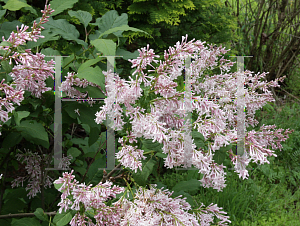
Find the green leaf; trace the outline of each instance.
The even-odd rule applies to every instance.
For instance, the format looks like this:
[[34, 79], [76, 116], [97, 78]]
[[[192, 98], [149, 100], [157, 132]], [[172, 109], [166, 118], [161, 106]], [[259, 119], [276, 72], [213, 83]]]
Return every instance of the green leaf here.
[[115, 56], [116, 48], [116, 43], [111, 40], [101, 39], [91, 40], [91, 44], [94, 45], [96, 49], [102, 53], [103, 53], [104, 56]]
[[129, 51], [119, 48], [118, 48], [116, 52], [116, 56], [123, 56], [123, 59], [127, 60], [130, 59], [137, 59], [135, 58], [139, 57], [139, 53], [138, 50], [137, 50], [132, 53]]
[[189, 180], [196, 177], [198, 175], [198, 171], [196, 170], [188, 170], [187, 180]]
[[38, 16], [37, 12], [34, 8], [30, 7], [24, 7], [24, 10], [28, 10], [29, 11], [36, 16]]
[[30, 112], [26, 111], [14, 111], [14, 119], [17, 125], [19, 126], [20, 124], [20, 120], [24, 118], [25, 118], [30, 115]]
[[90, 82], [91, 82], [100, 86], [104, 84], [105, 84], [105, 77], [100, 68], [101, 67], [95, 66], [97, 67], [90, 67], [86, 68], [77, 74], [76, 75], [77, 77], [81, 79], [85, 79]]
[[213, 159], [217, 164], [222, 165], [220, 164], [224, 163], [224, 161], [226, 157], [226, 151], [222, 151], [220, 148], [220, 150], [216, 150], [214, 154]]
[[40, 107], [42, 103], [42, 100], [40, 99], [29, 99], [29, 103], [34, 107], [35, 111], [39, 105]]
[[181, 190], [189, 193], [190, 192], [197, 192], [195, 191], [200, 190], [200, 186], [201, 182], [196, 179], [191, 179], [187, 181], [182, 181], [175, 185], [172, 189], [174, 191], [181, 191]]
[[42, 124], [34, 120], [25, 120], [20, 123], [20, 125], [15, 127], [17, 131], [21, 131], [21, 135], [28, 141], [35, 143], [33, 144], [41, 145], [46, 148], [49, 148], [49, 141], [47, 131], [46, 133], [45, 129]]
[[197, 147], [197, 148], [201, 148], [200, 147], [204, 149], [205, 147], [205, 142], [204, 142], [205, 140], [202, 134], [197, 131], [192, 131], [192, 137], [194, 140], [194, 142]]
[[94, 161], [91, 165], [87, 173], [88, 180], [85, 182], [88, 182], [95, 185], [96, 184], [97, 184], [102, 180], [103, 174], [103, 170], [98, 170], [98, 168], [106, 168], [106, 155], [101, 155], [103, 156], [99, 158]]
[[133, 177], [134, 179], [139, 185], [144, 186], [146, 185], [146, 181], [147, 181], [150, 174], [152, 173], [154, 165], [156, 164], [156, 161], [152, 159], [150, 159], [150, 160], [146, 162], [142, 160], [143, 165], [142, 166], [142, 170], [141, 172], [138, 168], [137, 173], [133, 174]]
[[[128, 15], [125, 13], [123, 13], [119, 16], [117, 11], [115, 10], [111, 10], [107, 12], [100, 18], [97, 18], [96, 23], [92, 24], [94, 25], [98, 25], [99, 29], [99, 35], [109, 30], [109, 29], [119, 27], [123, 25], [128, 25]], [[110, 32], [113, 33], [118, 37], [122, 37], [122, 31], [119, 30], [115, 32]]]
[[79, 156], [81, 155], [81, 151], [74, 147], [72, 147], [68, 149], [67, 153], [68, 157], [70, 154], [74, 159]]
[[62, 214], [57, 213], [53, 219], [53, 222], [56, 223], [56, 226], [63, 226], [68, 224], [72, 219], [73, 218], [70, 212], [66, 213], [62, 213]]
[[0, 19], [2, 19], [2, 18], [5, 14], [6, 13], [6, 9], [4, 10], [0, 10]]
[[9, 149], [7, 148], [2, 147], [4, 148], [0, 148], [0, 153], [3, 154], [7, 154], [9, 151]]
[[89, 143], [89, 146], [93, 145], [99, 138], [100, 131], [97, 127], [94, 127], [90, 128], [89, 140], [88, 145]]
[[84, 69], [89, 67], [99, 62], [101, 59], [99, 56], [98, 58], [89, 60], [85, 62], [82, 64], [81, 65], [78, 69], [78, 73], [84, 70]]
[[41, 50], [41, 54], [44, 54], [46, 56], [61, 56], [60, 52], [57, 50], [55, 50], [51, 48], [46, 48]]
[[162, 144], [161, 144], [157, 141], [153, 142], [153, 140], [149, 139], [143, 139], [142, 141], [143, 145], [142, 148], [144, 151], [144, 148], [150, 150], [161, 150], [162, 146]]
[[53, 183], [55, 188], [58, 190], [58, 189], [62, 187], [63, 183], [59, 184]]
[[34, 226], [40, 226], [40, 224], [38, 220], [33, 218], [24, 218], [20, 219], [14, 219], [14, 220], [11, 225], [14, 226], [29, 226], [27, 225]]
[[126, 31], [130, 30], [132, 31], [141, 32], [147, 34], [151, 37], [154, 38], [151, 35], [144, 31], [136, 28], [130, 27], [127, 25], [121, 25], [123, 26], [112, 28], [110, 29], [101, 34], [99, 37], [100, 38], [104, 35], [113, 33], [117, 31]]
[[164, 153], [158, 152], [157, 151], [156, 156], [157, 156], [161, 158], [167, 158], [168, 155]]
[[2, 41], [0, 45], [1, 46], [7, 46], [11, 47], [12, 45], [10, 42], [6, 41]]
[[17, 51], [20, 53], [25, 53], [25, 48], [21, 46], [17, 46]]
[[7, 9], [11, 11], [15, 11], [19, 10], [24, 7], [31, 7], [31, 6], [23, 2], [16, 0], [10, 0], [6, 3], [7, 4], [2, 7], [5, 9]]
[[80, 35], [79, 31], [78, 31], [74, 25], [70, 24], [67, 20], [63, 19], [53, 20], [52, 17], [50, 17], [48, 22], [44, 24], [43, 25], [45, 29], [51, 29], [51, 30], [53, 33], [61, 35], [64, 39], [69, 40], [73, 40], [77, 42], [78, 44], [83, 45], [85, 46], [83, 47], [87, 47], [87, 43], [82, 40], [78, 39]]
[[0, 37], [3, 36], [6, 38], [4, 39], [8, 39], [12, 31], [16, 31], [17, 30], [16, 27], [17, 26], [21, 27], [22, 23], [19, 21], [15, 20], [11, 22], [6, 22], [2, 23], [0, 31]]
[[8, 191], [6, 196], [5, 198], [6, 200], [13, 199], [17, 197], [20, 199], [20, 198], [24, 198], [22, 199], [26, 198], [28, 192], [27, 192], [25, 188], [21, 187], [17, 187], [19, 188], [15, 188], [9, 191], [9, 193]]
[[63, 0], [65, 1], [57, 0], [53, 0], [49, 3], [51, 4], [51, 8], [55, 10], [51, 15], [53, 17], [58, 14], [62, 12], [67, 9], [73, 8], [73, 5], [79, 1], [77, 0]]
[[6, 61], [2, 61], [1, 64], [6, 73], [8, 73], [12, 72], [13, 64], [9, 64], [9, 61], [5, 60]]
[[79, 172], [82, 176], [83, 175], [86, 173], [86, 168], [83, 167], [73, 166], [72, 167], [73, 170], [74, 168], [75, 172]]
[[25, 207], [26, 209], [26, 205], [20, 198], [19, 200], [18, 196], [15, 196], [15, 197], [8, 200], [3, 205], [1, 210], [1, 214], [6, 214], [13, 213], [11, 214], [18, 213], [20, 212], [18, 211], [22, 211]]
[[37, 208], [35, 212], [34, 213], [37, 218], [43, 221], [48, 221], [49, 217], [48, 219], [48, 215], [45, 214], [42, 208]]
[[92, 15], [88, 12], [80, 10], [76, 11], [69, 10], [68, 12], [71, 17], [75, 17], [79, 19], [79, 21], [84, 25], [85, 29], [89, 23], [92, 19]]
[[205, 139], [203, 135], [197, 131], [192, 131], [192, 135], [193, 139], [199, 139], [203, 141], [205, 141]]

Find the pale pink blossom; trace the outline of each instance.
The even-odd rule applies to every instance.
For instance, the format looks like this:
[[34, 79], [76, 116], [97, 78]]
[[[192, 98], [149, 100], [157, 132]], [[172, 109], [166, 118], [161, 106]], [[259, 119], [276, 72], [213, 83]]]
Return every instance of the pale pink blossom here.
[[[26, 168], [28, 175], [29, 176], [23, 177], [18, 177], [12, 181], [12, 188], [17, 187], [18, 187], [21, 182], [22, 186], [23, 186], [24, 181], [28, 179], [28, 184], [25, 191], [30, 190], [28, 194], [27, 195], [30, 199], [36, 196], [38, 194], [37, 193], [41, 192], [40, 188], [41, 180], [46, 176], [42, 175], [41, 166], [42, 161], [45, 161], [45, 155], [43, 159], [42, 159], [40, 155], [37, 154], [39, 153], [33, 153], [30, 151], [26, 151], [26, 148], [24, 153], [20, 151], [20, 153], [16, 154], [17, 160], [22, 162], [22, 163], [26, 162], [25, 170]], [[48, 174], [45, 180], [44, 186], [46, 189], [48, 185], [49, 189], [52, 186], [53, 180]]]
[[53, 74], [54, 64], [53, 59], [45, 64], [44, 55], [37, 53], [36, 55], [32, 54], [30, 49], [25, 49], [25, 53], [20, 53], [16, 51], [16, 47], [26, 44], [27, 41], [36, 41], [40, 38], [45, 38], [39, 34], [41, 34], [41, 24], [47, 23], [49, 16], [54, 11], [48, 6], [46, 1], [45, 9], [40, 11], [43, 13], [41, 20], [38, 24], [34, 21], [31, 33], [26, 31], [29, 27], [23, 24], [20, 29], [17, 25], [17, 33], [12, 32], [10, 36], [6, 41], [2, 36], [2, 40], [10, 43], [10, 45], [4, 46], [0, 46], [0, 48], [6, 51], [5, 55], [0, 57], [1, 61], [8, 60], [11, 66], [13, 58], [16, 64], [13, 68], [10, 74], [14, 81], [9, 85], [3, 84], [4, 78], [0, 85], [0, 91], [4, 92], [6, 96], [5, 98], [0, 97], [0, 119], [3, 123], [10, 119], [6, 111], [2, 110], [3, 105], [9, 113], [14, 110], [13, 103], [20, 104], [24, 98], [23, 95], [25, 90], [31, 91], [36, 97], [40, 98], [42, 93], [51, 89], [45, 87], [45, 80], [50, 76], [54, 79]]

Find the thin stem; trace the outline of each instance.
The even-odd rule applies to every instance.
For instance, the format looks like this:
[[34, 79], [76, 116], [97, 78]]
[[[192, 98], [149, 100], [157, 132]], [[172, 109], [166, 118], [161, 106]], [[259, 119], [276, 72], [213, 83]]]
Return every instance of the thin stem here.
[[[21, 213], [19, 214], [14, 214], [0, 215], [0, 219], [11, 218], [26, 217], [35, 217], [35, 214], [33, 213]], [[47, 215], [51, 216], [55, 216], [56, 214], [55, 210], [54, 212], [43, 212]]]
[[108, 177], [109, 178], [117, 169], [118, 168], [122, 165], [121, 164], [120, 162], [108, 175], [103, 175], [103, 179], [100, 181], [103, 183], [105, 183]]

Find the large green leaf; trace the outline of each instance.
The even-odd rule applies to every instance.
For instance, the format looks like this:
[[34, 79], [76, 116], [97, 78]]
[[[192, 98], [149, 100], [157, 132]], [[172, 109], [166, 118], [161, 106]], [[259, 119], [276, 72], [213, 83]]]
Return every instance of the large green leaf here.
[[217, 164], [222, 165], [220, 164], [224, 163], [224, 161], [227, 155], [226, 154], [227, 151], [231, 149], [232, 149], [232, 145], [230, 144], [224, 147], [219, 148], [221, 149], [215, 151], [213, 158], [213, 159]]
[[80, 173], [82, 176], [85, 175], [86, 171], [86, 168], [82, 167], [74, 166], [72, 166], [72, 169], [76, 170], [74, 171]]
[[144, 150], [143, 148], [150, 150], [161, 150], [161, 149], [163, 145], [164, 144], [161, 144], [157, 141], [153, 142], [153, 140], [149, 139], [143, 139], [142, 142], [143, 144], [142, 149]]
[[48, 215], [45, 214], [42, 208], [37, 208], [35, 212], [34, 213], [37, 218], [43, 221], [48, 221], [49, 217], [48, 219]]
[[78, 44], [83, 45], [86, 47], [87, 47], [87, 43], [86, 43], [82, 40], [78, 39], [78, 38], [80, 35], [79, 31], [78, 31], [74, 25], [70, 24], [67, 20], [63, 19], [54, 20], [50, 17], [48, 22], [43, 25], [45, 29], [51, 29], [52, 32], [61, 35], [64, 39], [69, 40], [73, 40], [77, 42]]
[[11, 22], [6, 22], [2, 23], [0, 31], [0, 37], [3, 36], [6, 38], [4, 39], [8, 39], [12, 31], [16, 31], [17, 30], [16, 26], [17, 26], [21, 27], [22, 23], [19, 21], [15, 20]]
[[91, 44], [95, 46], [96, 49], [102, 53], [103, 53], [104, 56], [115, 56], [116, 50], [116, 43], [111, 40], [103, 39], [96, 39], [91, 41]]
[[34, 120], [25, 120], [20, 123], [20, 125], [15, 127], [17, 131], [21, 131], [21, 135], [28, 141], [32, 142], [38, 145], [41, 145], [46, 148], [49, 148], [49, 141], [47, 131], [46, 133], [45, 129], [42, 124]]
[[95, 66], [97, 67], [91, 67], [85, 68], [85, 69], [80, 71], [76, 76], [81, 79], [86, 79], [87, 81], [91, 82], [100, 86], [104, 84], [105, 84], [105, 77], [101, 70], [99, 66]]
[[146, 181], [147, 181], [150, 174], [152, 173], [154, 165], [156, 164], [156, 161], [152, 159], [148, 160], [150, 161], [142, 160], [141, 160], [143, 165], [142, 166], [142, 171], [141, 171], [138, 169], [137, 173], [133, 174], [133, 177], [134, 179], [139, 185], [144, 186], [146, 185]]
[[100, 168], [106, 168], [106, 155], [103, 155], [103, 156], [95, 160], [91, 165], [88, 171], [87, 175], [88, 179], [87, 179], [86, 183], [90, 183], [94, 185], [98, 184], [102, 179], [103, 175], [103, 170], [97, 170]]
[[87, 68], [99, 62], [101, 59], [99, 56], [98, 58], [94, 59], [87, 60], [87, 61], [80, 65], [80, 67], [78, 69], [78, 73], [82, 71], [83, 71], [83, 69]]
[[9, 148], [14, 146], [18, 144], [22, 139], [22, 137], [20, 133], [14, 132], [12, 132], [8, 134], [4, 139], [2, 144], [2, 148]]
[[16, 197], [11, 198], [4, 203], [1, 210], [1, 214], [3, 215], [11, 213], [11, 214], [18, 213], [24, 209], [25, 207], [26, 209], [26, 203], [23, 202], [18, 196], [14, 196]]
[[20, 125], [20, 120], [24, 118], [25, 118], [30, 115], [30, 112], [26, 111], [14, 111], [14, 119], [16, 123], [16, 125], [20, 126], [18, 125]]
[[73, 8], [73, 5], [79, 1], [77, 0], [62, 0], [64, 1], [58, 0], [53, 0], [49, 3], [51, 4], [51, 8], [55, 10], [51, 15], [52, 17], [62, 12], [67, 9]]
[[200, 189], [200, 186], [201, 182], [196, 179], [191, 179], [187, 181], [182, 181], [176, 184], [172, 189], [174, 191], [182, 191], [180, 190], [187, 192], [195, 192]]
[[137, 59], [135, 58], [139, 57], [139, 53], [138, 50], [137, 50], [132, 53], [129, 51], [119, 48], [118, 48], [116, 52], [116, 56], [123, 56], [123, 59], [127, 60], [130, 59]]
[[89, 135], [89, 146], [93, 145], [99, 138], [100, 130], [96, 127], [92, 127]]
[[108, 30], [101, 34], [99, 37], [100, 38], [104, 35], [112, 33], [115, 33], [117, 31], [127, 31], [129, 30], [138, 32], [142, 32], [149, 35], [149, 36], [153, 38], [151, 35], [144, 31], [136, 28], [130, 27], [127, 25], [123, 25], [119, 27], [115, 27]]
[[53, 222], [56, 223], [56, 226], [62, 226], [66, 225], [72, 220], [72, 216], [70, 212], [66, 213], [62, 212], [61, 214], [57, 213], [53, 219]]
[[54, 186], [57, 190], [61, 188], [63, 184], [64, 183], [58, 184], [54, 183]]
[[5, 14], [6, 13], [6, 9], [4, 10], [0, 10], [0, 19], [2, 19], [2, 18]]
[[7, 60], [4, 61], [3, 62], [2, 60], [1, 65], [7, 74], [11, 72], [12, 72], [13, 64], [9, 64], [9, 61]]
[[6, 41], [2, 41], [0, 44], [0, 46], [7, 46], [11, 47], [12, 45], [10, 42]]
[[[94, 25], [98, 25], [99, 29], [99, 33], [101, 34], [107, 31], [112, 28], [119, 27], [123, 25], [128, 25], [128, 16], [126, 13], [122, 13], [121, 16], [119, 16], [117, 11], [115, 10], [111, 10], [107, 12], [100, 18], [97, 18], [96, 23], [92, 24]], [[122, 32], [123, 31], [119, 30], [115, 32], [110, 32], [113, 33], [118, 37], [122, 37]]]
[[2, 7], [5, 9], [7, 9], [11, 11], [15, 11], [19, 10], [24, 7], [32, 7], [26, 3], [23, 2], [18, 0], [10, 0], [6, 3], [7, 4]]
[[68, 149], [67, 153], [68, 157], [70, 154], [74, 159], [80, 155], [81, 155], [81, 151], [74, 147], [72, 147]]
[[202, 134], [197, 131], [192, 131], [192, 137], [194, 140], [194, 142], [198, 149], [199, 147], [200, 149], [200, 147], [204, 149], [205, 145], [205, 139]]
[[[59, 56], [61, 55], [59, 51], [57, 50], [55, 50], [51, 48], [43, 48], [41, 51], [41, 53], [45, 55], [45, 56]], [[48, 58], [51, 59], [50, 57]]]
[[89, 23], [92, 19], [92, 15], [88, 12], [80, 10], [76, 11], [69, 10], [68, 12], [71, 17], [75, 17], [79, 19], [79, 21], [84, 25], [85, 29]]

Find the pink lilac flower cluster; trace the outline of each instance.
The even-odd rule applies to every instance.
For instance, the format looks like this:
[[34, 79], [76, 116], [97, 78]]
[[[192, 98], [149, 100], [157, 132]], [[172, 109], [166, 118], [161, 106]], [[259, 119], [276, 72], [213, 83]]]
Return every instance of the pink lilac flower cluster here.
[[[224, 165], [218, 166], [212, 160], [213, 153], [221, 147], [236, 142], [237, 132], [235, 127], [237, 120], [236, 116], [237, 112], [236, 107], [237, 99], [232, 103], [232, 98], [237, 98], [236, 85], [238, 73], [227, 74], [234, 63], [224, 59], [223, 55], [218, 66], [217, 57], [229, 51], [224, 48], [208, 48], [204, 46], [204, 42], [197, 41], [193, 43], [194, 39], [187, 43], [187, 35], [182, 38], [182, 43], [177, 42], [176, 48], [169, 48], [169, 54], [165, 51], [164, 57], [166, 61], [160, 63], [157, 68], [149, 64], [157, 57], [149, 47], [143, 48], [138, 59], [132, 60], [132, 67], [138, 67], [132, 75], [138, 74], [135, 81], [130, 77], [131, 81], [126, 81], [111, 71], [102, 73], [107, 77], [113, 74], [113, 80], [106, 81], [106, 96], [105, 105], [101, 107], [102, 110], [96, 113], [96, 123], [102, 123], [110, 113], [114, 119], [113, 129], [122, 130], [125, 123], [122, 117], [124, 113], [123, 108], [119, 105], [123, 104], [126, 108], [126, 116], [130, 116], [133, 131], [130, 135], [136, 138], [143, 137], [163, 144], [163, 152], [168, 155], [165, 159], [165, 167], [172, 168], [176, 166], [181, 166], [184, 162], [184, 142], [185, 138], [183, 122], [185, 113], [183, 92], [176, 92], [176, 84], [172, 81], [181, 75], [185, 57], [190, 56], [195, 59], [191, 64], [192, 101], [192, 111], [196, 111], [198, 118], [193, 124], [194, 129], [203, 134], [205, 140], [213, 141], [209, 147], [209, 151], [197, 150], [196, 145], [192, 144], [193, 159], [191, 163], [199, 168], [199, 172], [203, 173], [202, 186], [212, 186], [219, 191], [226, 186], [224, 178]], [[278, 81], [283, 81], [284, 77], [268, 83], [258, 81], [267, 73], [253, 75], [247, 70], [245, 83], [249, 85], [245, 95], [245, 99], [248, 117], [246, 119], [246, 127], [259, 123], [254, 118], [255, 111], [260, 108], [268, 101], [275, 101], [267, 87], [278, 86]], [[117, 157], [124, 166], [128, 167], [128, 163], [131, 163], [130, 169], [134, 170], [141, 166], [142, 150], [126, 146], [122, 142], [123, 150]], [[141, 82], [146, 86], [150, 86], [151, 90], [163, 97], [151, 100], [149, 106], [151, 113], [141, 113], [146, 110], [138, 106], [132, 107], [142, 94], [140, 86]], [[248, 172], [245, 168], [253, 158], [254, 162], [258, 153], [252, 151], [250, 155], [246, 153], [243, 157], [237, 156], [232, 160], [237, 172], [243, 179], [247, 178]], [[221, 68], [221, 74], [212, 76], [205, 74], [205, 70], [214, 68], [217, 66]], [[195, 94], [199, 94], [201, 98], [210, 98], [221, 97], [219, 104], [212, 101], [199, 101]], [[156, 74], [152, 77], [143, 72], [147, 65], [152, 66]], [[278, 136], [277, 142], [285, 141], [291, 131], [286, 130], [285, 136]], [[246, 142], [246, 152], [253, 149], [253, 143]], [[259, 88], [266, 92], [261, 95], [254, 91]], [[245, 135], [247, 141], [251, 139], [251, 132]], [[276, 130], [267, 135], [276, 134], [282, 130]], [[116, 95], [114, 95], [112, 87], [113, 83], [115, 85]], [[199, 82], [200, 76], [205, 77], [205, 81]], [[274, 152], [265, 148], [270, 156]], [[138, 157], [133, 161], [132, 156]], [[266, 162], [266, 156], [262, 163]]]
[[30, 27], [22, 25], [20, 29], [17, 25], [17, 33], [12, 32], [10, 36], [7, 40], [2, 36], [3, 44], [8, 43], [0, 48], [6, 51], [4, 56], [0, 56], [1, 61], [9, 61], [9, 64], [12, 64], [12, 60], [13, 58], [16, 64], [12, 69], [10, 75], [14, 81], [9, 85], [3, 84], [5, 79], [2, 80], [0, 86], [0, 91], [2, 91], [6, 94], [6, 98], [0, 97], [0, 118], [3, 123], [9, 120], [8, 113], [1, 108], [4, 106], [8, 112], [12, 112], [14, 109], [12, 102], [19, 104], [24, 99], [23, 95], [25, 90], [32, 92], [37, 98], [41, 98], [41, 94], [52, 89], [50, 87], [46, 88], [45, 79], [51, 76], [54, 79], [53, 75], [54, 71], [54, 61], [52, 60], [46, 63], [45, 62], [43, 54], [37, 53], [36, 55], [32, 54], [30, 49], [26, 49], [21, 54], [17, 48], [18, 47], [25, 44], [28, 41], [37, 41], [37, 39], [45, 37], [40, 35], [43, 28], [41, 24], [47, 23], [49, 16], [55, 11], [50, 8], [50, 3], [47, 7], [47, 0], [46, 2], [45, 9], [40, 11], [43, 13], [41, 20], [38, 24], [34, 21], [31, 32], [25, 32]]
[[[125, 156], [126, 160], [121, 164], [126, 167], [131, 167], [135, 172], [136, 174], [138, 167], [142, 172], [142, 166], [141, 162], [138, 162], [137, 159], [142, 159], [140, 158], [146, 159], [145, 155], [144, 157], [143, 154], [143, 150], [139, 149], [137, 149], [137, 146], [134, 147], [130, 145], [124, 145], [122, 148], [116, 155], [118, 159], [122, 159], [123, 156]], [[119, 138], [119, 143], [123, 144], [124, 142], [122, 138]], [[133, 139], [129, 142], [133, 143]], [[136, 142], [137, 142], [135, 138], [134, 140]], [[128, 157], [128, 153], [129, 155], [131, 157]]]
[[[26, 153], [24, 153], [19, 150], [21, 153], [16, 154], [17, 160], [23, 162], [21, 163], [26, 162], [26, 164], [25, 168], [28, 172], [28, 176], [24, 177], [19, 177], [12, 181], [12, 188], [16, 187], [20, 187], [19, 186], [21, 182], [23, 187], [23, 185], [24, 181], [28, 180], [28, 184], [25, 191], [30, 190], [30, 192], [26, 195], [30, 198], [35, 197], [37, 193], [41, 192], [40, 187], [42, 177], [41, 164], [42, 160], [41, 156], [37, 153], [33, 153], [30, 151], [26, 151], [24, 148], [25, 152]], [[48, 187], [47, 186], [51, 187], [53, 180], [51, 177], [47, 176], [45, 180], [44, 188]]]
[[[26, 163], [25, 169], [27, 170], [28, 176], [24, 177], [18, 177], [12, 181], [12, 188], [17, 187], [18, 187], [21, 183], [23, 187], [23, 183], [28, 179], [28, 183], [25, 191], [30, 190], [28, 194], [29, 198], [34, 198], [37, 194], [37, 193], [41, 192], [40, 187], [42, 178], [46, 177], [42, 174], [41, 164], [45, 165], [45, 161], [46, 157], [45, 153], [43, 158], [37, 153], [32, 153], [31, 151], [24, 149], [25, 153], [21, 152], [17, 154], [16, 155], [18, 161], [21, 161], [21, 163]], [[60, 162], [60, 167], [65, 169], [68, 168], [71, 163], [69, 161], [72, 157], [68, 156], [70, 157], [63, 157]], [[44, 187], [47, 188], [48, 185], [49, 189], [52, 186], [54, 179], [48, 175], [45, 179]]]
[[201, 226], [210, 226], [211, 224], [214, 220], [214, 216], [221, 220], [222, 221], [218, 222], [218, 225], [227, 225], [226, 221], [227, 222], [231, 223], [230, 219], [229, 221], [229, 216], [225, 216], [221, 214], [225, 214], [227, 213], [223, 211], [219, 211], [223, 208], [221, 207], [217, 207], [217, 204], [214, 204], [212, 203], [204, 209], [201, 208], [205, 205], [202, 203], [200, 207], [198, 209], [197, 213], [192, 213], [199, 219], [200, 223]]
[[[236, 116], [237, 112], [236, 108], [237, 100], [231, 101], [232, 99], [237, 98], [236, 85], [238, 73], [227, 74], [233, 63], [221, 58], [219, 66], [221, 70], [221, 74], [213, 76], [205, 75], [204, 71], [208, 68], [212, 69], [217, 66], [217, 57], [227, 52], [224, 48], [209, 48], [203, 46], [204, 42], [197, 41], [193, 43], [194, 39], [186, 44], [184, 36], [181, 44], [177, 42], [176, 49], [169, 48], [169, 54], [165, 53], [165, 62], [160, 61], [160, 65], [153, 70], [148, 70], [156, 72], [154, 76], [148, 76], [142, 71], [152, 61], [154, 56], [152, 51], [147, 52], [149, 47], [143, 49], [138, 59], [131, 61], [137, 69], [133, 74], [138, 73], [136, 81], [120, 81], [119, 76], [114, 76], [116, 82], [115, 87], [117, 94], [114, 101], [107, 101], [100, 112], [96, 113], [96, 123], [102, 123], [106, 115], [112, 112], [117, 112], [114, 123], [114, 129], [119, 130], [123, 129], [122, 108], [120, 104], [126, 105], [126, 116], [130, 115], [132, 130], [131, 135], [136, 138], [143, 137], [163, 144], [163, 152], [168, 155], [165, 159], [165, 166], [171, 168], [182, 165], [184, 161], [184, 126], [182, 126], [182, 119], [184, 115], [184, 93], [177, 92], [172, 81], [181, 75], [183, 60], [187, 55], [195, 59], [191, 64], [191, 72], [192, 96], [194, 96], [192, 103], [192, 111], [196, 111], [198, 118], [193, 124], [194, 129], [203, 134], [205, 140], [212, 141], [207, 152], [196, 149], [196, 145], [192, 145], [193, 158], [191, 163], [199, 168], [199, 172], [203, 173], [202, 186], [212, 186], [220, 192], [225, 185], [223, 165], [219, 166], [211, 160], [213, 153], [223, 146], [236, 142], [237, 132], [231, 125], [236, 125], [237, 120]], [[266, 101], [275, 101], [267, 87], [278, 86], [278, 81], [282, 81], [284, 78], [269, 82], [258, 82], [259, 78], [264, 77], [265, 73], [261, 75], [249, 76], [244, 80], [247, 85], [251, 79], [252, 83], [246, 91], [245, 99], [248, 116], [246, 120], [246, 128], [251, 124], [257, 124], [253, 112], [263, 106]], [[265, 156], [259, 157], [258, 151], [251, 151], [250, 158], [248, 152], [254, 148], [253, 142], [246, 142], [246, 154], [242, 157], [237, 155], [233, 161], [237, 172], [243, 179], [247, 178], [248, 172], [245, 168], [252, 159], [263, 158], [262, 164], [267, 161]], [[142, 82], [163, 97], [150, 101], [149, 106], [151, 113], [142, 113], [145, 109], [132, 106], [141, 95], [140, 83]], [[118, 155], [120, 162], [127, 166], [131, 162], [130, 169], [135, 170], [141, 163], [138, 158], [135, 162], [130, 161], [135, 149], [126, 146], [127, 155]], [[246, 133], [246, 140], [258, 139], [270, 140], [267, 145], [271, 144], [270, 135], [277, 134], [282, 130], [277, 130], [265, 135], [269, 138], [251, 138], [251, 133]], [[201, 101], [194, 95], [198, 93], [200, 98], [222, 98], [219, 104], [212, 101]], [[285, 135], [277, 136], [277, 143], [286, 140], [292, 131], [286, 130]], [[107, 96], [113, 95], [110, 83], [106, 85]], [[265, 148], [262, 152], [272, 155], [274, 151]], [[261, 95], [253, 91], [258, 88], [266, 92]], [[136, 157], [141, 156], [142, 150], [136, 150]], [[207, 78], [200, 83], [198, 79], [202, 76]], [[113, 72], [109, 71], [108, 73], [102, 72], [106, 77]], [[166, 94], [166, 84], [171, 86]], [[179, 115], [180, 121], [174, 115]], [[171, 128], [174, 124], [179, 127]], [[128, 144], [122, 143], [123, 148]], [[237, 167], [239, 163], [241, 167]]]
[[[227, 214], [215, 205], [211, 205], [204, 209], [202, 203], [199, 209], [194, 210], [190, 214], [191, 206], [185, 199], [187, 198], [180, 199], [181, 195], [175, 198], [171, 198], [173, 192], [169, 192], [168, 189], [165, 190], [154, 188], [158, 185], [151, 184], [149, 190], [141, 187], [136, 191], [132, 202], [124, 197], [127, 192], [124, 188], [115, 186], [111, 187], [112, 182], [100, 183], [94, 187], [91, 185], [87, 186], [83, 184], [78, 184], [72, 170], [71, 173], [63, 173], [63, 177], [58, 178], [54, 183], [61, 186], [58, 190], [62, 192], [59, 212], [70, 210], [79, 210], [83, 209], [82, 213], [77, 212], [70, 222], [70, 226], [80, 225], [114, 225], [118, 226], [135, 225], [151, 225], [155, 226], [164, 225], [189, 225], [193, 226], [208, 225], [214, 220], [213, 215], [220, 219], [219, 225], [227, 225], [226, 222], [231, 223], [228, 216], [224, 216], [221, 214]], [[122, 197], [117, 201], [113, 203], [111, 207], [105, 205], [104, 201], [111, 197], [115, 198], [119, 193], [124, 193]], [[93, 223], [91, 219], [85, 215], [86, 210], [92, 212], [95, 216], [96, 224]]]
[[[111, 199], [111, 197], [116, 198], [116, 194], [119, 194], [125, 190], [124, 188], [116, 186], [111, 187], [113, 182], [106, 182], [104, 183], [100, 182], [97, 186], [92, 187], [92, 185], [86, 186], [85, 184], [81, 184], [76, 180], [72, 170], [71, 173], [63, 173], [63, 177], [58, 179], [53, 183], [57, 184], [61, 184], [61, 186], [58, 190], [62, 193], [61, 197], [61, 201], [58, 205], [60, 214], [63, 210], [66, 211], [70, 209], [80, 211], [83, 207], [84, 211], [89, 211], [95, 213], [96, 225], [119, 225], [120, 217], [122, 209], [119, 205], [115, 205], [111, 207], [105, 204], [106, 200]], [[94, 225], [91, 220], [91, 219], [77, 212], [75, 216], [72, 219], [70, 223], [71, 226], [84, 225], [87, 223], [90, 225]]]
[[58, 160], [60, 161], [58, 167], [58, 168], [63, 169], [67, 169], [71, 164], [70, 160], [74, 159], [73, 158], [71, 155], [67, 156], [64, 156], [64, 153], [63, 156], [63, 157]]
[[[4, 122], [8, 121], [11, 117], [8, 117], [8, 112], [12, 112], [14, 110], [13, 103], [15, 103], [19, 105], [20, 107], [20, 101], [21, 103], [24, 99], [23, 95], [25, 91], [20, 91], [22, 90], [17, 91], [10, 85], [8, 85], [4, 83], [5, 79], [4, 78], [0, 84], [0, 91], [2, 91], [5, 93], [6, 97], [7, 98], [4, 98], [0, 97], [0, 121]], [[5, 107], [7, 111], [2, 110], [2, 106], [4, 106]], [[0, 125], [0, 129], [2, 126], [3, 125]], [[0, 134], [1, 136], [1, 131]]]

